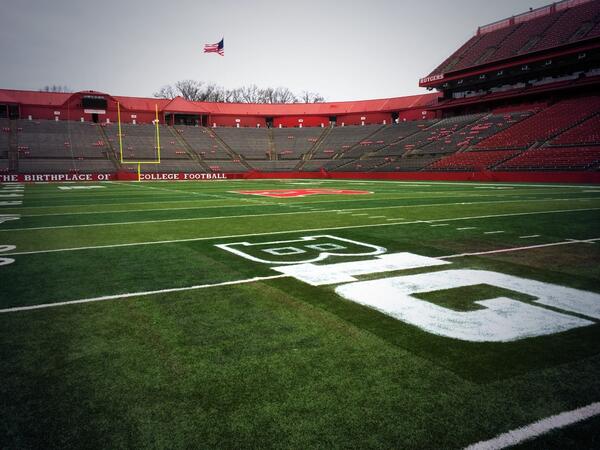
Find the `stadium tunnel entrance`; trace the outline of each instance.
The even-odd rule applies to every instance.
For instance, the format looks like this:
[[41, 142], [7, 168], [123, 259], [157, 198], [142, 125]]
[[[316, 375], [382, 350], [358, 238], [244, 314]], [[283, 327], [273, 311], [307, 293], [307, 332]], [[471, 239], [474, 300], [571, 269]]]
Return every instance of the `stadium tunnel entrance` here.
[[196, 114], [187, 114], [169, 113], [165, 113], [165, 122], [171, 126], [177, 125], [204, 126], [208, 126], [208, 116], [204, 115]]

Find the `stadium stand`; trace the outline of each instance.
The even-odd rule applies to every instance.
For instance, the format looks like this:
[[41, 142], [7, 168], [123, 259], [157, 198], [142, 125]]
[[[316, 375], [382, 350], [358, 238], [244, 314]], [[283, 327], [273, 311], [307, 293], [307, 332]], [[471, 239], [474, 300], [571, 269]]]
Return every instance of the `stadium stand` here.
[[[135, 161], [139, 160], [150, 161], [158, 160], [158, 144], [156, 134], [156, 126], [147, 124], [122, 124], [121, 129], [121, 136], [124, 160], [130, 160]], [[160, 125], [159, 128], [161, 159], [189, 159], [189, 155], [171, 132], [168, 126]], [[114, 124], [103, 124], [102, 126], [116, 154], [119, 154], [119, 133], [118, 126]]]
[[499, 133], [492, 136], [480, 142], [476, 147], [482, 149], [493, 149], [526, 148], [536, 143], [542, 143], [595, 114], [600, 110], [600, 95], [590, 97], [575, 98], [561, 101]]
[[578, 125], [557, 136], [550, 144], [554, 146], [585, 144], [600, 144], [600, 115], [597, 114]]
[[432, 163], [438, 160], [442, 155], [408, 155], [404, 157], [396, 159], [391, 159], [384, 164], [375, 168], [375, 171], [380, 172], [411, 172], [423, 170], [427, 170], [427, 167]]
[[290, 128], [280, 129], [276, 128], [272, 130], [274, 148], [278, 159], [287, 159], [296, 160], [301, 159], [303, 155], [308, 153], [318, 140], [325, 130], [318, 127], [305, 127], [303, 128]]
[[213, 132], [234, 152], [240, 155], [246, 159], [271, 159], [271, 149], [268, 131], [266, 128], [230, 128], [221, 127], [213, 129]]
[[330, 129], [318, 146], [318, 147], [312, 155], [312, 159], [331, 159], [337, 155], [344, 153], [381, 128], [381, 125], [372, 125], [368, 126], [341, 126]]
[[255, 170], [266, 172], [282, 172], [289, 171], [293, 170], [298, 163], [298, 160], [289, 160], [267, 161], [257, 161], [253, 160], [248, 162], [251, 167]]
[[552, 48], [593, 37], [598, 35], [600, 7], [600, 2], [593, 0], [586, 2], [560, 2], [554, 6], [550, 5], [480, 29], [478, 33], [469, 40], [431, 72], [430, 77], [469, 68], [519, 55], [531, 53]]
[[208, 129], [203, 127], [185, 126], [178, 125], [175, 129], [185, 143], [187, 143], [191, 150], [200, 157], [207, 160], [229, 160], [233, 158], [230, 155], [213, 133]]
[[501, 150], [499, 151], [475, 151], [456, 153], [443, 158], [435, 162], [428, 167], [428, 170], [435, 171], [479, 171], [488, 169], [512, 157], [519, 152], [512, 150]]
[[88, 123], [43, 120], [39, 121], [19, 120], [17, 124], [17, 141], [20, 158], [106, 158], [108, 148], [104, 139], [97, 127]]
[[207, 161], [207, 164], [210, 170], [214, 173], [234, 173], [247, 172], [249, 168], [240, 162], [241, 161], [232, 160], [230, 161]]
[[533, 170], [574, 170], [597, 169], [600, 162], [600, 147], [570, 147], [566, 148], [540, 148], [528, 150], [509, 160], [495, 167], [495, 170], [511, 171], [520, 170], [530, 171]]
[[[375, 154], [377, 156], [400, 156], [408, 152], [415, 154], [421, 153], [425, 154], [442, 153], [452, 151], [451, 149], [446, 150], [445, 143], [450, 144], [452, 135], [460, 130], [467, 125], [481, 118], [484, 114], [471, 114], [469, 115], [458, 116], [444, 119], [421, 131], [401, 140], [394, 144], [384, 148]], [[425, 151], [416, 151], [426, 146], [430, 147]]]

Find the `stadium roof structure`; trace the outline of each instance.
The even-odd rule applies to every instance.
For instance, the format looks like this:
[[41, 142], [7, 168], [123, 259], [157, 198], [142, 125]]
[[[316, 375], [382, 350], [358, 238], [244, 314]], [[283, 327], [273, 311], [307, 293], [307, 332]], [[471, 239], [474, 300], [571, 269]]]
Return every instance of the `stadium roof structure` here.
[[96, 91], [84, 91], [73, 93], [55, 93], [31, 91], [0, 89], [0, 102], [6, 103], [41, 106], [52, 106], [59, 107], [64, 106], [75, 98], [84, 95], [99, 95], [120, 103], [123, 108], [136, 111], [154, 111], [156, 104], [160, 112], [190, 114], [271, 116], [294, 115], [320, 115], [357, 114], [371, 112], [389, 112], [419, 108], [425, 108], [433, 105], [437, 99], [438, 93], [429, 93], [402, 97], [382, 99], [338, 102], [273, 104], [229, 103], [200, 102], [190, 101], [180, 97], [172, 99], [163, 99], [139, 97], [116, 96]]
[[420, 80], [420, 87], [441, 88], [446, 82], [473, 74], [494, 70], [498, 70], [519, 64], [524, 64], [570, 54], [574, 54], [600, 48], [600, 0], [564, 0], [515, 16], [498, 21], [478, 28], [476, 34], [445, 60], [427, 76]]

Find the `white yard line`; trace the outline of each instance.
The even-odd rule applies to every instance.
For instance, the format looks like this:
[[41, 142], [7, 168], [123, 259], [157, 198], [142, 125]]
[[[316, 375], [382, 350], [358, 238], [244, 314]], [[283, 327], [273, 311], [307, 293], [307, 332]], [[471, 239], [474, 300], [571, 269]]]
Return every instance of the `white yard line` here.
[[[224, 286], [243, 284], [286, 277], [290, 275], [282, 274], [277, 275], [251, 278], [218, 283], [197, 285], [186, 287], [172, 288], [157, 290], [128, 293], [104, 296], [61, 302], [0, 309], [0, 313], [9, 313], [77, 304], [103, 301], [153, 295], [194, 290]], [[536, 248], [585, 243], [600, 241], [600, 237], [586, 240], [572, 240], [532, 246], [508, 248], [482, 252], [464, 253], [438, 257], [434, 258], [441, 259], [449, 259], [467, 256], [491, 254], [526, 250]]]
[[513, 247], [488, 251], [473, 252], [463, 253], [445, 256], [435, 257], [441, 259], [447, 259], [458, 258], [468, 256], [475, 256], [492, 254], [503, 253], [527, 250], [539, 248], [567, 245], [581, 243], [592, 243], [600, 241], [600, 238], [590, 238], [592, 239], [578, 240], [568, 240], [550, 243], [518, 247]]
[[289, 276], [284, 274], [260, 277], [210, 284], [197, 285], [185, 287], [130, 293], [112, 295], [61, 302], [9, 308], [4, 309], [0, 309], [0, 313], [8, 313], [47, 308], [77, 304], [128, 298], [186, 291], [210, 288], [215, 287], [235, 285], [251, 283], [255, 282], [280, 278]]
[[[361, 199], [352, 198], [348, 199], [325, 200], [309, 202], [295, 202], [290, 204], [269, 202], [261, 202], [254, 204], [241, 204], [217, 206], [212, 205], [201, 207], [193, 207], [188, 209], [216, 208], [225, 207], [272, 206], [277, 205], [283, 206], [311, 204], [351, 202], [361, 201]], [[482, 202], [462, 202], [408, 205], [378, 207], [376, 208], [383, 208], [419, 207], [432, 206], [482, 204], [491, 203], [503, 203], [520, 202], [526, 200], [530, 202], [547, 202], [552, 200], [547, 199], [531, 198], [524, 198], [517, 200], [509, 200]], [[204, 200], [199, 199], [188, 199], [184, 200], [173, 200], [149, 202], [107, 203], [97, 205], [102, 206], [119, 205], [123, 206], [130, 205], [143, 205], [165, 203], [190, 203]], [[23, 215], [23, 217], [33, 217], [49, 215], [94, 214], [101, 214], [115, 212], [132, 212], [131, 210], [117, 210], [112, 211], [57, 213]], [[491, 197], [517, 197], [512, 195], [499, 195], [465, 194], [460, 197], [473, 199]], [[423, 200], [423, 196], [406, 197], [396, 196], [390, 196], [389, 198], [375, 199], [376, 200], [389, 200], [394, 201], [398, 200], [419, 199]], [[572, 198], [561, 199], [561, 201], [569, 201], [573, 200], [588, 201], [597, 200], [593, 197], [576, 197]], [[156, 211], [176, 209], [178, 208], [162, 208], [158, 209], [149, 209], [133, 210], [133, 212], [139, 211]], [[70, 207], [89, 206], [89, 204], [74, 204], [70, 205], [58, 205], [55, 207]], [[247, 201], [248, 199], [242, 199], [235, 197], [223, 197], [224, 200], [235, 201]], [[47, 206], [28, 206], [20, 209], [25, 209], [30, 210], [44, 208], [50, 208]], [[428, 198], [430, 199], [447, 198], [452, 198], [452, 194], [443, 196], [436, 195]], [[366, 209], [375, 209], [373, 208], [363, 208]]]
[[433, 224], [429, 226], [431, 227], [442, 227], [449, 226], [449, 224], [441, 223], [443, 224]]
[[519, 239], [523, 239], [536, 238], [542, 236], [537, 234], [536, 234], [534, 235], [529, 235], [523, 236], [519, 236]]
[[553, 430], [565, 427], [591, 418], [600, 415], [600, 402], [596, 402], [580, 408], [560, 413], [540, 420], [525, 426], [509, 431], [489, 440], [476, 443], [469, 446], [464, 450], [498, 450], [513, 446], [525, 441], [545, 434]]
[[[71, 225], [44, 227], [26, 228], [0, 230], [0, 232], [7, 231], [61, 228], [83, 227], [113, 225], [123, 225], [147, 223], [166, 222], [193, 220], [199, 220], [244, 217], [263, 216], [289, 214], [297, 214], [302, 212], [296, 213], [275, 213], [252, 215], [216, 216], [204, 218], [160, 219], [145, 221], [114, 222], [90, 224]], [[313, 209], [312, 212], [318, 212], [356, 215], [356, 216], [369, 214], [353, 214], [352, 211], [376, 210], [385, 209], [434, 207], [439, 206], [492, 204], [507, 203], [515, 203], [526, 202], [523, 200], [506, 200], [504, 201], [468, 202], [445, 203], [389, 206], [356, 208], [351, 208], [341, 211], [339, 209], [331, 210], [319, 210]], [[85, 212], [67, 213], [28, 215], [21, 215], [22, 218], [31, 217], [62, 216], [90, 214], [131, 213], [136, 213], [150, 211], [187, 210], [217, 208], [233, 208], [258, 206], [256, 205], [226, 205], [224, 206], [214, 206], [183, 208], [172, 208], [140, 210], [111, 211], [101, 212]], [[591, 200], [586, 198], [563, 199], [566, 200]], [[262, 206], [281, 206], [278, 204], [269, 203]], [[295, 207], [299, 209], [304, 207], [292, 205], [284, 205], [286, 206]], [[547, 202], [550, 200], [545, 199], [535, 200], [541, 202]], [[306, 212], [311, 212], [307, 208]]]
[[491, 231], [485, 232], [483, 233], [489, 235], [494, 234], [500, 234], [505, 233], [505, 231], [499, 230], [497, 231]]
[[[332, 213], [337, 211], [332, 210], [330, 211], [308, 211], [286, 212], [278, 213], [256, 214], [221, 216], [197, 217], [189, 218], [167, 219], [161, 219], [141, 221], [113, 222], [88, 224], [66, 225], [35, 227], [29, 227], [6, 229], [0, 230], [0, 232], [21, 231], [42, 230], [71, 228], [92, 227], [115, 226], [148, 224], [152, 223], [175, 222], [229, 219], [276, 216], [287, 215], [309, 214], [322, 213]], [[352, 214], [355, 215], [368, 215], [366, 214]]]
[[461, 230], [466, 230], [477, 229], [477, 227], [459, 227], [461, 228], [456, 228], [456, 230], [463, 231]]
[[32, 254], [49, 253], [110, 248], [163, 244], [186, 242], [247, 237], [311, 232], [378, 227], [424, 223], [454, 221], [470, 220], [503, 217], [527, 216], [531, 215], [568, 213], [600, 210], [600, 208], [587, 208], [583, 209], [558, 210], [529, 212], [500, 214], [492, 215], [470, 216], [454, 218], [437, 219], [426, 221], [419, 220], [406, 222], [396, 222], [343, 226], [288, 230], [230, 235], [213, 236], [172, 240], [154, 241], [114, 244], [68, 248], [39, 250], [10, 253], [3, 253], [3, 256], [12, 256]]

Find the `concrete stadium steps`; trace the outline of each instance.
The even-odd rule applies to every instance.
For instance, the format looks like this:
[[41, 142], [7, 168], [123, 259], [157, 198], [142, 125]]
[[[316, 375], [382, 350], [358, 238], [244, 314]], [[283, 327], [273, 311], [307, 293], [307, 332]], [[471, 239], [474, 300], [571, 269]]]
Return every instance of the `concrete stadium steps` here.
[[236, 153], [246, 159], [259, 159], [266, 160], [271, 159], [270, 142], [267, 128], [231, 128], [219, 127], [212, 130], [224, 143]]
[[71, 121], [31, 120], [18, 120], [16, 137], [19, 158], [32, 158], [36, 157], [43, 158], [101, 158], [106, 159], [109, 150], [104, 139], [97, 126], [94, 124]]
[[574, 98], [561, 101], [514, 125], [504, 131], [498, 133], [478, 143], [476, 147], [480, 149], [506, 149], [510, 148], [525, 149], [536, 143], [540, 144], [550, 140], [569, 129], [579, 124], [600, 111], [600, 95], [580, 98]]
[[[204, 172], [204, 168], [197, 161], [189, 160], [161, 160], [161, 164], [141, 164], [141, 171], [145, 173], [164, 173], [162, 172], [189, 173]], [[137, 172], [137, 164], [123, 164], [121, 167], [123, 171], [133, 172]]]
[[570, 129], [560, 134], [549, 143], [551, 146], [561, 146], [589, 144], [600, 144], [600, 113], [599, 113]]
[[271, 130], [273, 138], [273, 146], [278, 159], [284, 159], [299, 160], [310, 151], [323, 133], [325, 129], [316, 127], [306, 127], [302, 128], [284, 128], [280, 129], [276, 128]]
[[297, 164], [298, 160], [287, 160], [267, 161], [263, 161], [251, 160], [253, 161], [248, 161], [249, 165], [255, 170], [266, 172], [288, 172], [293, 170]]
[[515, 150], [496, 150], [494, 151], [472, 151], [456, 153], [445, 157], [435, 162], [429, 166], [427, 170], [436, 171], [479, 171], [488, 169], [520, 153]]
[[341, 126], [332, 128], [331, 130], [323, 140], [318, 148], [312, 156], [312, 159], [332, 159], [337, 155], [341, 155], [346, 151], [350, 149], [382, 127], [381, 125], [367, 125], [365, 126]]
[[600, 146], [594, 147], [547, 147], [537, 148], [525, 151], [501, 164], [497, 165], [493, 170], [504, 171], [527, 171], [550, 170], [577, 170], [598, 169], [600, 164]]
[[206, 164], [213, 173], [221, 173], [219, 172], [228, 173], [240, 173], [249, 171], [249, 168], [245, 165], [238, 161], [230, 160], [232, 161], [206, 161]]
[[375, 168], [374, 171], [379, 172], [410, 172], [424, 170], [432, 163], [438, 160], [442, 156], [420, 155], [410, 155], [400, 158], [389, 158], [389, 161]]
[[214, 134], [211, 133], [207, 128], [201, 127], [178, 125], [174, 127], [174, 131], [178, 133], [183, 140], [192, 150], [198, 156], [206, 160], [228, 160], [233, 159], [231, 155], [221, 144]]
[[[473, 114], [469, 115], [459, 116], [444, 119], [425, 128], [394, 144], [384, 148], [375, 154], [375, 156], [400, 156], [408, 152], [413, 152], [417, 149], [421, 148], [433, 143], [439, 143], [448, 140], [452, 135], [466, 126], [484, 117], [484, 114]], [[444, 150], [438, 151], [432, 145], [426, 153], [444, 152]]]
[[[121, 128], [123, 152], [123, 158], [126, 160], [154, 160], [158, 159], [156, 128], [154, 125], [146, 124], [122, 124]], [[164, 125], [159, 125], [159, 131], [161, 154], [161, 158], [180, 159], [189, 159], [189, 155], [183, 147], [172, 134], [168, 127]], [[111, 145], [118, 154], [120, 150], [119, 143], [119, 132], [117, 124], [102, 124], [102, 125]]]
[[70, 172], [75, 173], [112, 173], [116, 172], [116, 168], [112, 162], [108, 160], [84, 160], [44, 159], [32, 159], [23, 159], [19, 161], [19, 172], [24, 174], [31, 173], [66, 173]]

